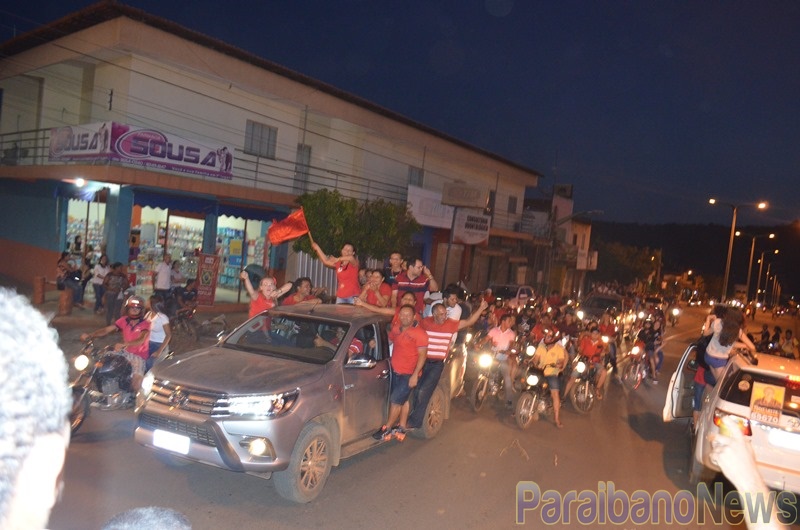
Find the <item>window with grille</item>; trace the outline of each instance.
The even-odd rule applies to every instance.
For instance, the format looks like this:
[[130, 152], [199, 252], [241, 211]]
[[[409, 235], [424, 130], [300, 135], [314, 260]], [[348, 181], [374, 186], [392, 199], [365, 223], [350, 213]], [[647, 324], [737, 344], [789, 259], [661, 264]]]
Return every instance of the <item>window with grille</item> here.
[[304, 144], [298, 144], [296, 156], [294, 183], [294, 192], [300, 194], [307, 192], [310, 173], [311, 155], [311, 146]]
[[508, 213], [512, 214], [516, 214], [517, 210], [517, 197], [515, 196], [510, 196], [508, 199]]
[[422, 187], [423, 185], [424, 169], [412, 166], [408, 166], [408, 183], [411, 185]]
[[244, 150], [245, 153], [271, 159], [276, 159], [277, 132], [277, 128], [249, 120], [247, 120]]

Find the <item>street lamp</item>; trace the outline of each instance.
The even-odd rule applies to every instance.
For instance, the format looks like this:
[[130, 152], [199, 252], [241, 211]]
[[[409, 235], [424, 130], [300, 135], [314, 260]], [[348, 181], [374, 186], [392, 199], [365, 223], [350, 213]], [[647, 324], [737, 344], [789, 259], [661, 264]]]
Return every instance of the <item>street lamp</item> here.
[[767, 203], [763, 201], [755, 204], [751, 203], [740, 205], [735, 205], [730, 203], [720, 202], [714, 198], [710, 198], [708, 202], [713, 205], [718, 204], [724, 204], [732, 208], [732, 218], [728, 252], [721, 296], [721, 300], [723, 303], [726, 299], [732, 254], [732, 250], [734, 241], [737, 216], [739, 206], [752, 205], [756, 206], [757, 209], [766, 209], [768, 205]]
[[[761, 256], [759, 261], [760, 263], [759, 271], [757, 279], [757, 286], [755, 295], [756, 305], [758, 305], [759, 292], [760, 288], [760, 282], [761, 274], [763, 267], [765, 251], [762, 251]], [[765, 277], [765, 291], [769, 275], [771, 264], [769, 264], [767, 270]], [[775, 249], [773, 253], [775, 255], [779, 254], [779, 249]], [[766, 301], [764, 296], [763, 304]]]
[[[752, 236], [751, 250], [748, 265], [748, 269], [745, 296], [746, 299], [745, 302], [749, 302], [749, 292], [754, 254], [756, 239], [760, 237], [764, 238], [765, 237], [774, 240], [775, 236], [774, 232], [769, 234], [756, 235]], [[744, 234], [740, 231], [736, 231], [736, 235], [740, 236]]]

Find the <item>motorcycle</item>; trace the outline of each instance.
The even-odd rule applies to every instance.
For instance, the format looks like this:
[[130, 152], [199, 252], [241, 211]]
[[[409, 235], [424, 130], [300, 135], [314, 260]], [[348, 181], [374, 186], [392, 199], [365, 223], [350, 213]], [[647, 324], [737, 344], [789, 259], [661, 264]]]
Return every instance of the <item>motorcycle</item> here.
[[[85, 343], [80, 352], [72, 361], [72, 365], [78, 372], [77, 377], [69, 384], [72, 395], [72, 406], [69, 417], [72, 436], [76, 433], [89, 415], [91, 406], [104, 410], [114, 410], [132, 408], [135, 403], [135, 391], [131, 388], [132, 367], [129, 361], [119, 352], [113, 350], [111, 346], [99, 347], [90, 339]], [[169, 351], [159, 358], [158, 362], [172, 355]]]
[[642, 341], [637, 341], [626, 356], [627, 363], [622, 373], [622, 380], [624, 384], [633, 390], [637, 389], [641, 384], [650, 374], [650, 365], [647, 359], [647, 355], [645, 349], [645, 343]]
[[[524, 430], [543, 415], [548, 415], [553, 414], [553, 401], [550, 387], [542, 369], [529, 365], [526, 372], [525, 383], [527, 388], [523, 390], [517, 402], [515, 413], [515, 419], [519, 427]], [[556, 365], [548, 365], [547, 367], [554, 366]]]
[[170, 327], [178, 334], [183, 334], [196, 341], [205, 336], [209, 336], [218, 340], [227, 334], [229, 330], [226, 316], [222, 314], [199, 323], [195, 317], [196, 313], [196, 308], [178, 310], [174, 316], [170, 318]]
[[669, 323], [673, 327], [678, 323], [680, 315], [681, 310], [677, 307], [673, 307], [668, 313], [668, 317]]
[[482, 408], [488, 396], [493, 396], [497, 397], [501, 396], [504, 391], [504, 379], [500, 367], [500, 361], [496, 358], [499, 353], [504, 353], [506, 352], [483, 351], [478, 354], [477, 360], [478, 370], [477, 377], [473, 384], [468, 396], [469, 402], [473, 410], [477, 413]]
[[574, 371], [578, 373], [576, 381], [572, 387], [569, 395], [571, 403], [576, 411], [582, 414], [587, 414], [592, 410], [597, 396], [596, 377], [597, 373], [594, 364], [590, 363], [587, 357], [583, 356], [578, 356], [574, 365]]

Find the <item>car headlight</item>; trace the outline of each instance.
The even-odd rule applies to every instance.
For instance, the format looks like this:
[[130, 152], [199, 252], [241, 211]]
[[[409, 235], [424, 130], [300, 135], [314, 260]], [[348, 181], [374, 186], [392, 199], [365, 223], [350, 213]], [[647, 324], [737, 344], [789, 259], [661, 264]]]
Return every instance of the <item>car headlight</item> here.
[[239, 416], [274, 417], [286, 413], [296, 402], [299, 395], [299, 388], [285, 393], [265, 395], [254, 395], [230, 397], [228, 401], [229, 414]]
[[526, 348], [525, 352], [527, 356], [533, 356], [535, 352], [535, 346], [533, 345], [528, 345]]
[[531, 374], [527, 376], [526, 381], [529, 386], [535, 386], [538, 384], [539, 380], [539, 376], [535, 374]]
[[579, 361], [576, 366], [576, 371], [580, 374], [584, 373], [586, 369], [586, 363], [583, 361]]
[[576, 315], [579, 320], [583, 320], [585, 315], [584, 311], [580, 310], [579, 309], [576, 313]]
[[478, 358], [478, 364], [480, 367], [485, 369], [491, 367], [493, 360], [493, 356], [488, 353], [481, 353]]
[[73, 366], [79, 371], [85, 370], [89, 365], [90, 360], [88, 356], [84, 354], [79, 354], [81, 355], [76, 356], [73, 362]]

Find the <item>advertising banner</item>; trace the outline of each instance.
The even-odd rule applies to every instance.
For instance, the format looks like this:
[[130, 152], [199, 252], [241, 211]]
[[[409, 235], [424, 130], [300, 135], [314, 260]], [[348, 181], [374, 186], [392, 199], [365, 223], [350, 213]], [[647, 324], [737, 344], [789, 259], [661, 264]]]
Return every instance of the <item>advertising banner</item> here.
[[489, 233], [491, 224], [491, 217], [482, 213], [481, 210], [469, 209], [458, 209], [455, 217], [453, 237], [453, 242], [469, 245], [484, 245], [488, 244]]
[[102, 122], [56, 128], [51, 130], [49, 149], [49, 158], [50, 162], [69, 161], [114, 161], [146, 167], [214, 177], [228, 180], [232, 180], [233, 150], [226, 145], [204, 144], [182, 138], [176, 135], [130, 125], [113, 122]]
[[218, 255], [206, 254], [201, 254], [199, 258], [198, 267], [198, 292], [197, 299], [199, 305], [213, 305], [220, 263], [220, 258]]

